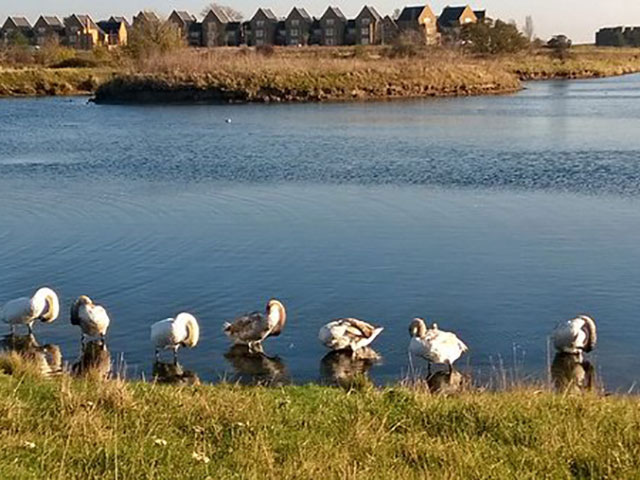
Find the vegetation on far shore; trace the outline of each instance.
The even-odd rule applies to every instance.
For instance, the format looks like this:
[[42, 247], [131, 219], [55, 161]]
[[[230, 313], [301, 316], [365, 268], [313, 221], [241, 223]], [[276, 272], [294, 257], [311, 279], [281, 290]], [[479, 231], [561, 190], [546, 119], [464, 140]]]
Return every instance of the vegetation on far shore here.
[[249, 387], [234, 385], [178, 385], [100, 380], [98, 375], [75, 379], [63, 374], [46, 380], [34, 367], [14, 355], [0, 359], [0, 376], [0, 479], [56, 478], [215, 479], [234, 478], [398, 478], [402, 479], [503, 478], [632, 478], [640, 471], [640, 401], [639, 397], [555, 394], [543, 388], [517, 387], [500, 393], [481, 391], [447, 395], [432, 395], [421, 383], [377, 389], [365, 381], [353, 383], [351, 390], [323, 386]]
[[391, 45], [338, 47], [235, 47], [208, 49], [187, 48], [174, 28], [159, 20], [143, 23], [131, 31], [128, 46], [114, 50], [99, 48], [83, 53], [53, 43], [34, 50], [26, 46], [16, 45], [0, 50], [0, 96], [31, 95], [62, 95], [95, 93], [98, 102], [283, 102], [332, 101], [510, 93], [522, 88], [521, 80], [598, 77], [640, 72], [640, 49], [580, 47], [571, 49], [568, 39], [558, 35], [555, 48], [544, 48], [541, 41], [530, 42], [514, 25], [499, 21], [488, 21], [463, 28], [461, 42], [439, 47], [423, 46], [415, 34], [402, 34]]

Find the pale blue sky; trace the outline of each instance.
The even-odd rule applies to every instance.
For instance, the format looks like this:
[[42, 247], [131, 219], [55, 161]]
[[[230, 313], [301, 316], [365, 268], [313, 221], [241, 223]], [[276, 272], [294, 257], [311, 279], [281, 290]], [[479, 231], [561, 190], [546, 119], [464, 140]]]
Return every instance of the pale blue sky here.
[[[640, 0], [478, 0], [470, 5], [475, 9], [487, 9], [490, 16], [494, 18], [513, 19], [521, 26], [527, 14], [533, 16], [537, 34], [544, 39], [556, 33], [565, 33], [578, 42], [593, 42], [594, 33], [600, 26], [625, 24], [640, 25]], [[151, 9], [168, 14], [173, 8], [187, 10], [198, 15], [207, 1], [197, 0], [117, 0], [94, 2], [83, 0], [0, 0], [0, 16], [4, 19], [8, 15], [26, 15], [33, 23], [40, 13], [55, 14], [61, 17], [70, 13], [88, 13], [97, 20], [106, 18], [113, 14], [131, 16], [141, 9]], [[311, 15], [320, 16], [330, 3], [339, 6], [347, 16], [354, 16], [361, 6], [361, 2], [356, 0], [235, 0], [226, 2], [220, 2], [234, 7], [248, 17], [252, 15], [259, 6], [271, 7], [278, 16], [285, 15], [294, 5], [305, 6]], [[392, 13], [395, 8], [401, 8], [408, 3], [402, 0], [371, 0], [370, 4], [374, 6], [383, 14]], [[437, 14], [445, 6], [463, 4], [449, 0], [430, 2]], [[421, 2], [409, 2], [410, 6]]]

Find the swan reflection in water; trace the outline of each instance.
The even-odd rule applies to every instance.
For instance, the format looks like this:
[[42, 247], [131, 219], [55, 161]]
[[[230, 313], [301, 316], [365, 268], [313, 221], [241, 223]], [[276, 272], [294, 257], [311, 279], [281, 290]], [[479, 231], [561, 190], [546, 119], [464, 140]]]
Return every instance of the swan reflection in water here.
[[252, 351], [245, 345], [234, 345], [230, 349], [224, 356], [236, 372], [235, 380], [244, 384], [277, 386], [286, 385], [291, 383], [291, 379], [287, 368], [283, 361], [277, 356], [272, 357], [268, 356], [261, 352]]
[[431, 374], [427, 378], [427, 382], [430, 392], [446, 395], [458, 393], [469, 389], [471, 382], [470, 376], [462, 373], [459, 370], [453, 369], [450, 371], [439, 370]]
[[582, 359], [580, 355], [567, 353], [558, 353], [554, 358], [551, 368], [551, 374], [554, 385], [557, 391], [564, 392], [579, 393], [587, 391], [592, 391], [595, 387], [595, 370], [592, 364], [587, 360]]
[[360, 379], [368, 379], [368, 373], [372, 366], [381, 362], [381, 356], [370, 347], [364, 347], [358, 351], [358, 355], [355, 358], [350, 350], [338, 350], [330, 352], [322, 358], [320, 365], [320, 373], [323, 384], [334, 385], [344, 387], [348, 387]]
[[201, 383], [198, 374], [189, 370], [185, 370], [179, 362], [167, 362], [155, 361], [153, 365], [152, 374], [154, 381], [159, 383], [189, 385], [198, 385]]
[[106, 380], [110, 378], [112, 371], [111, 355], [106, 343], [102, 340], [97, 340], [82, 344], [82, 351], [79, 359], [72, 365], [71, 369], [72, 375], [79, 376], [92, 377], [99, 379]]
[[62, 373], [63, 363], [61, 351], [59, 346], [52, 344], [40, 345], [33, 334], [25, 335], [21, 336], [13, 334], [9, 334], [0, 341], [0, 351], [7, 353], [15, 353], [29, 363], [34, 365], [42, 374], [48, 377], [58, 375]]

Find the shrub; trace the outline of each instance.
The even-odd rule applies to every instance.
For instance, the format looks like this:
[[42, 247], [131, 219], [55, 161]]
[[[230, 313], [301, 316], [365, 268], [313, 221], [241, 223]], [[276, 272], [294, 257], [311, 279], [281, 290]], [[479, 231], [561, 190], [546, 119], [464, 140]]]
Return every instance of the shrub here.
[[94, 68], [98, 66], [98, 62], [92, 58], [82, 57], [71, 57], [63, 60], [55, 64], [51, 65], [52, 68], [60, 69], [69, 68]]
[[128, 44], [126, 48], [129, 55], [138, 60], [146, 59], [154, 56], [166, 54], [180, 49], [186, 46], [185, 40], [182, 36], [178, 28], [157, 18], [150, 18], [139, 22], [132, 28], [128, 36]]
[[390, 49], [387, 51], [387, 55], [392, 58], [405, 58], [418, 56], [425, 43], [425, 41], [418, 31], [410, 31], [400, 33], [393, 42]]
[[569, 51], [572, 45], [572, 41], [568, 37], [564, 35], [556, 35], [550, 39], [547, 43], [547, 47], [552, 50], [552, 55], [556, 58], [563, 60], [567, 59], [569, 56]]
[[34, 56], [36, 63], [46, 66], [58, 64], [64, 61], [66, 61], [76, 56], [76, 51], [73, 49], [61, 46], [56, 42], [52, 41], [46, 43], [35, 52]]
[[499, 20], [494, 21], [486, 20], [486, 21], [464, 26], [461, 33], [461, 39], [466, 49], [474, 53], [489, 54], [515, 53], [525, 49], [529, 46], [529, 42], [525, 36], [520, 32], [514, 24], [510, 24]]

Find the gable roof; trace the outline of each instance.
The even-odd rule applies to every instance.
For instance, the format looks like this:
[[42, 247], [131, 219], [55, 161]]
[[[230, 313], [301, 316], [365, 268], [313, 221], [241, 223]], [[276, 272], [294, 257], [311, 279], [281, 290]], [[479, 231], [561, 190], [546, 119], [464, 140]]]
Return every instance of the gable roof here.
[[278, 21], [278, 19], [271, 9], [267, 8], [259, 8], [256, 12], [252, 18], [252, 19], [261, 14], [268, 19], [274, 21]]
[[358, 17], [362, 16], [363, 14], [367, 13], [374, 18], [379, 21], [383, 18], [382, 17], [377, 11], [374, 7], [365, 5], [361, 11], [358, 15]]
[[13, 23], [17, 28], [24, 29], [30, 29], [31, 27], [30, 23], [29, 22], [25, 17], [11, 16], [6, 19], [5, 25], [9, 22]]
[[126, 17], [122, 16], [112, 16], [107, 20], [110, 22], [117, 22], [124, 23], [127, 27], [129, 26], [129, 22], [127, 21]]
[[340, 9], [339, 7], [335, 7], [329, 6], [321, 18], [322, 19], [330, 13], [333, 13], [333, 15], [344, 21], [347, 21], [346, 17]]
[[455, 23], [458, 22], [461, 16], [467, 8], [467, 6], [463, 6], [461, 7], [445, 7], [440, 16], [437, 22], [442, 26], [454, 26]]
[[297, 7], [293, 7], [293, 8], [288, 17], [286, 18], [290, 18], [294, 13], [296, 13], [304, 19], [310, 22], [312, 22], [312, 18], [307, 11], [303, 8]]
[[215, 16], [220, 23], [228, 23], [233, 21], [233, 20], [224, 9], [217, 5], [213, 5], [206, 14], [205, 19], [211, 15]]
[[91, 28], [95, 29], [99, 29], [99, 28], [89, 15], [85, 14], [73, 14], [64, 20], [65, 25], [70, 21], [74, 20], [80, 25], [84, 28], [88, 25]]
[[63, 24], [61, 20], [56, 16], [47, 16], [41, 15], [36, 23], [37, 23], [41, 20], [48, 26], [58, 28], [63, 28]]
[[195, 17], [187, 12], [188, 11], [180, 11], [174, 10], [171, 15], [173, 16], [174, 14], [181, 20], [186, 23], [190, 23], [196, 21]]
[[418, 19], [425, 7], [426, 6], [414, 6], [410, 7], [405, 7], [398, 18], [397, 21], [401, 22], [405, 22], [414, 21]]
[[99, 28], [103, 31], [108, 34], [118, 34], [124, 22], [110, 21], [98, 21], [97, 24]]
[[140, 11], [134, 18], [134, 21], [158, 21], [160, 20], [158, 16], [155, 12], [151, 11], [143, 10], [144, 11]]
[[478, 20], [482, 20], [486, 18], [486, 10], [474, 10], [474, 13], [478, 19]]

